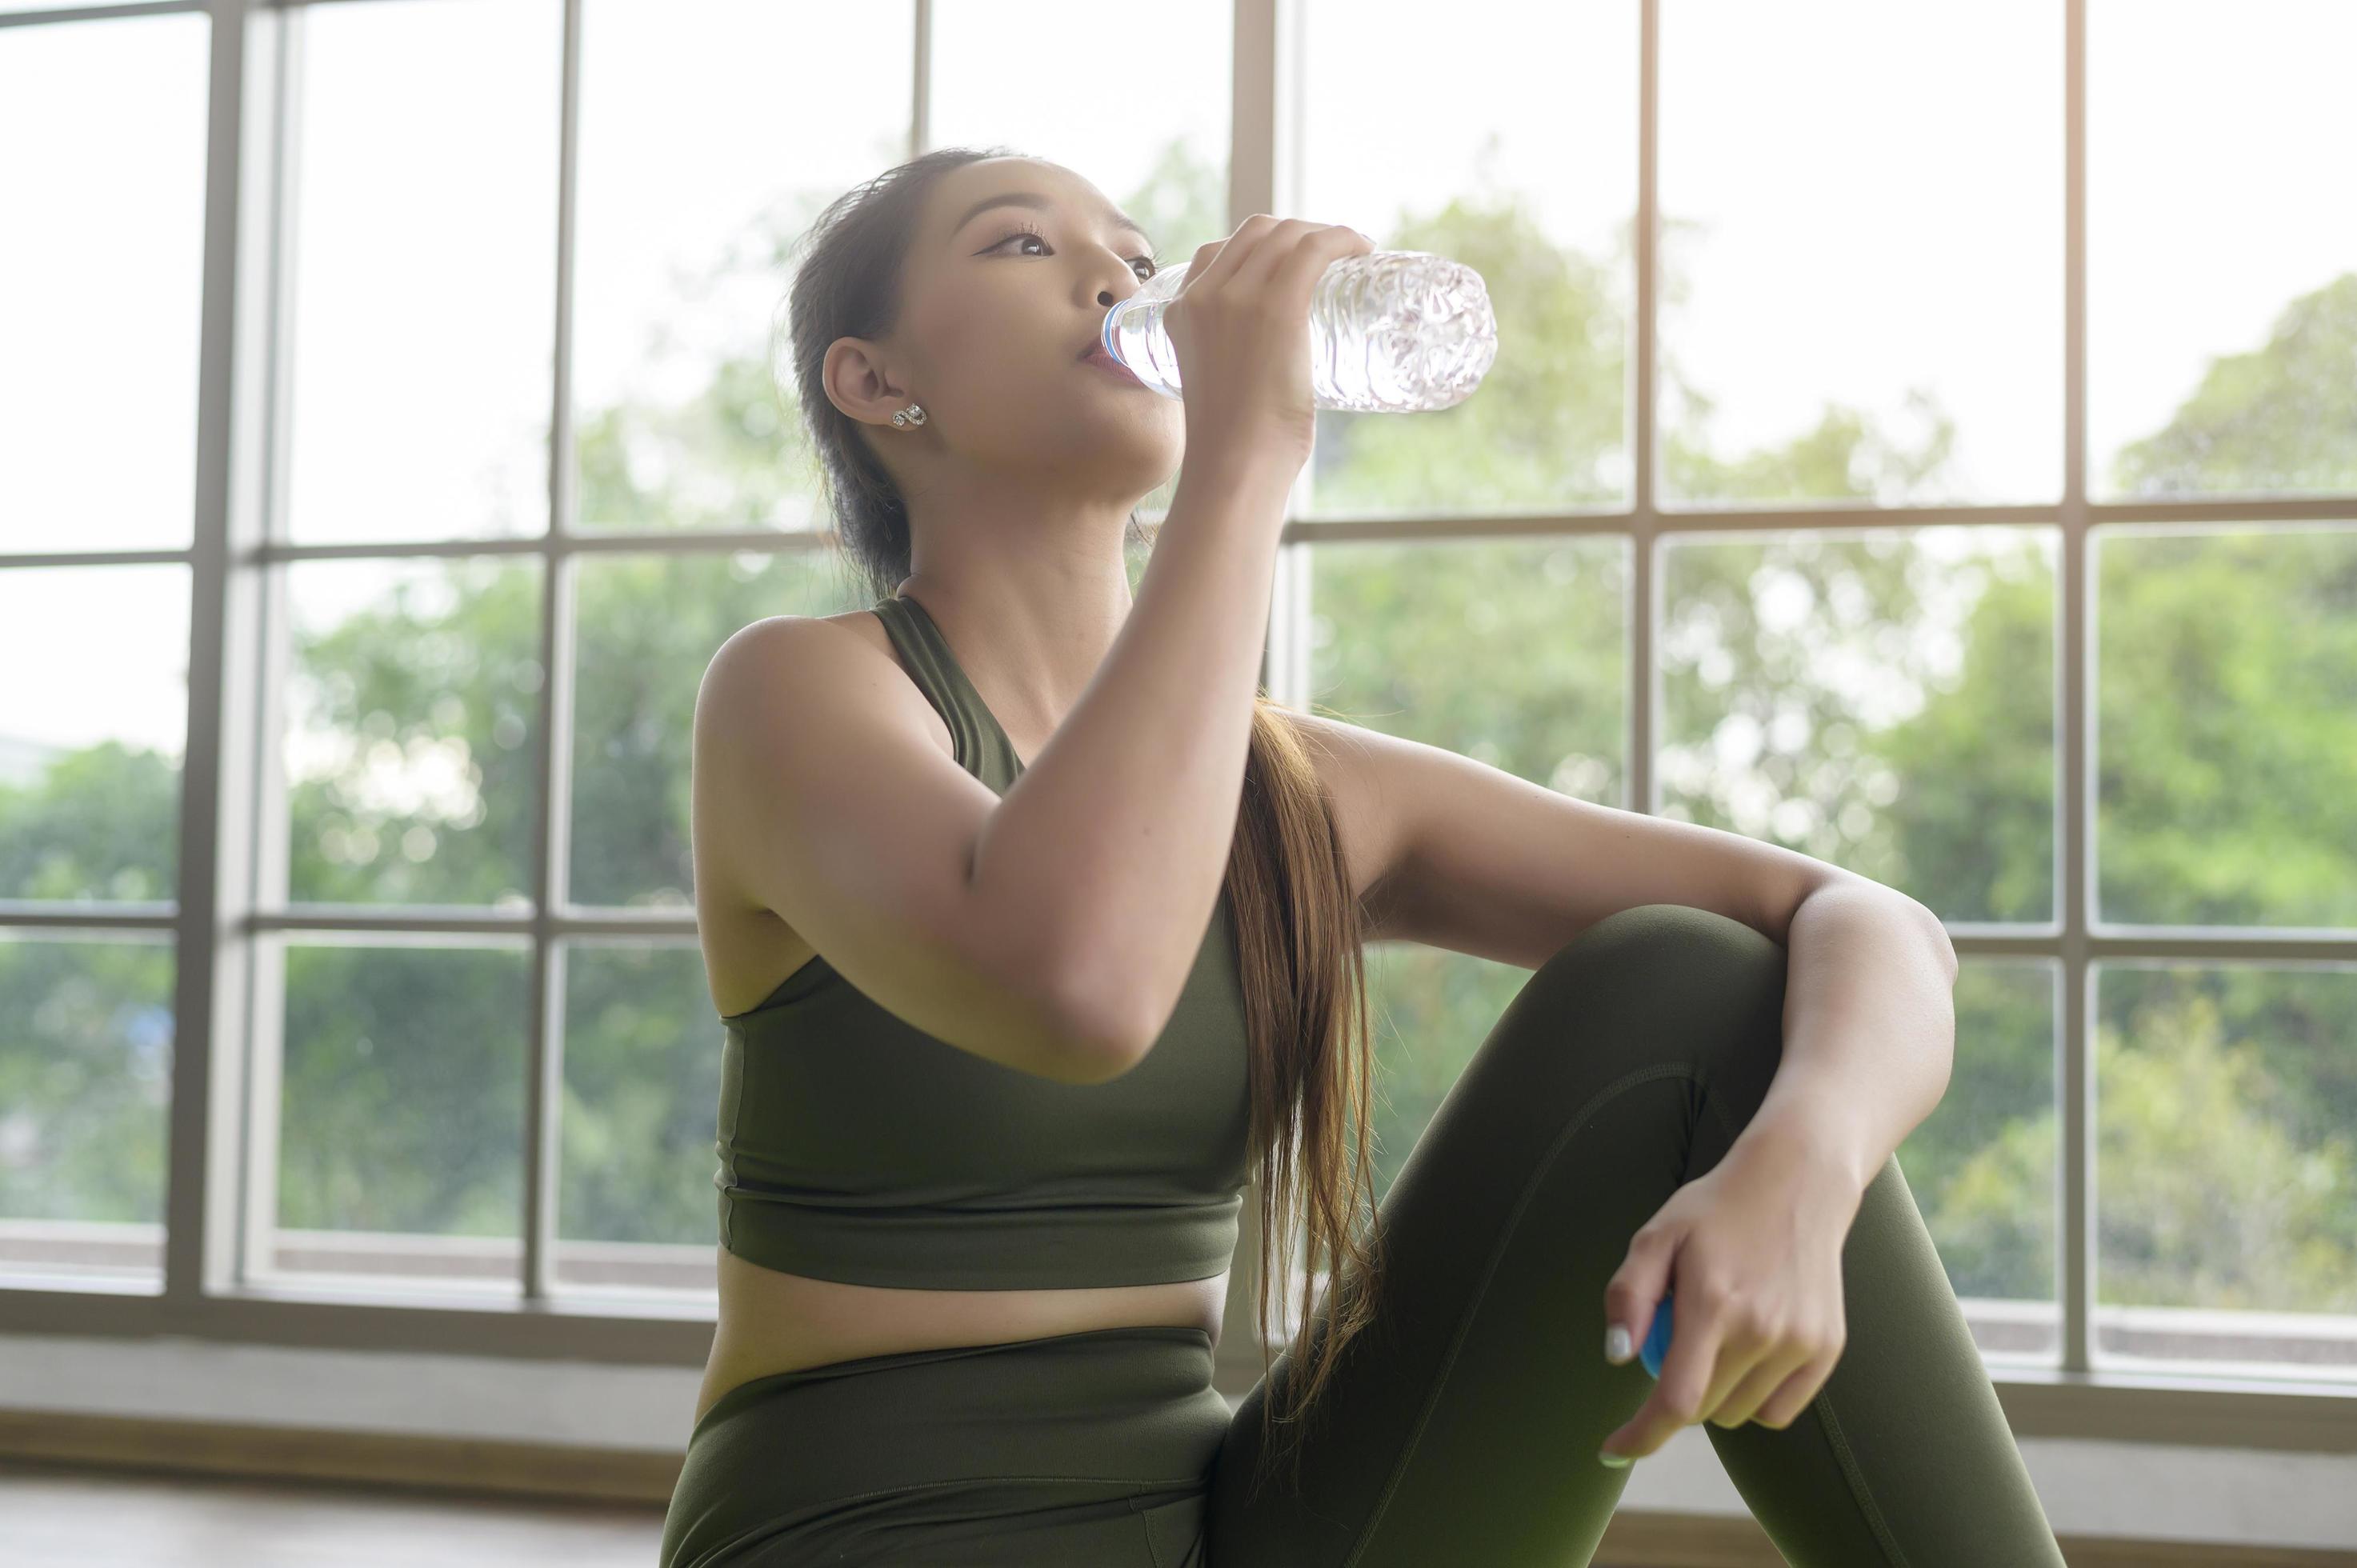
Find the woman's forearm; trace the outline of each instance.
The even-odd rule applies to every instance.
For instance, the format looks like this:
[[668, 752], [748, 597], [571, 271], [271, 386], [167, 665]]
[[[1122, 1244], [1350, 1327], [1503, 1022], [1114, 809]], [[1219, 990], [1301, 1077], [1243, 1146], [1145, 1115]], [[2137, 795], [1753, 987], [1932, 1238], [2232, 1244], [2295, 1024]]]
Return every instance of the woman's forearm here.
[[1729, 1155], [1756, 1153], [1767, 1145], [1838, 1171], [1860, 1195], [1893, 1151], [1938, 1104], [1949, 1080], [1954, 1044], [1953, 985], [1958, 961], [1943, 928], [1923, 905], [1864, 878], [1839, 877], [1803, 897], [1790, 921], [1781, 1062], [1761, 1106]]

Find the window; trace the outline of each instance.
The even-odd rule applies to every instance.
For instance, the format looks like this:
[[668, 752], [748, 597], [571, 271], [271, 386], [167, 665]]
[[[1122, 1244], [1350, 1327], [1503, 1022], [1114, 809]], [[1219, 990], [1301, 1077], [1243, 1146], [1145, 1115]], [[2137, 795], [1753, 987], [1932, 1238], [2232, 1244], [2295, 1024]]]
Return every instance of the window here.
[[[1151, 93], [1103, 61], [1101, 14], [1065, 0], [817, 11], [741, 0], [357, 0], [260, 8], [242, 33], [185, 7], [0, 14], [0, 203], [37, 242], [0, 250], [0, 1311], [26, 1328], [199, 1333], [649, 1359], [701, 1356], [711, 1294], [718, 1030], [694, 940], [685, 780], [694, 694], [712, 650], [750, 619], [851, 608], [799, 427], [772, 393], [786, 248], [833, 198], [920, 147], [1000, 145], [1082, 170], [1181, 258], [1252, 210], [1298, 212], [1473, 264], [1497, 309], [1501, 351], [1480, 394], [1433, 415], [1323, 414], [1279, 571], [1268, 685], [1279, 699], [1447, 746], [1567, 793], [1764, 837], [1912, 893], [1946, 918], [1964, 961], [1954, 1080], [1900, 1158], [1996, 1367], [2357, 1380], [2356, 734], [2357, 454], [2347, 437], [2357, 229], [2341, 202], [2337, 64], [2357, 49], [2345, 7], [2008, 2], [1961, 9], [1692, 0], [1544, 8], [1480, 0], [1446, 31], [1412, 7], [1286, 0], [1266, 36], [1233, 37], [1225, 6], [1157, 20]], [[1523, 976], [1460, 955], [1398, 946], [1370, 956], [1383, 1092], [1379, 1191]]]

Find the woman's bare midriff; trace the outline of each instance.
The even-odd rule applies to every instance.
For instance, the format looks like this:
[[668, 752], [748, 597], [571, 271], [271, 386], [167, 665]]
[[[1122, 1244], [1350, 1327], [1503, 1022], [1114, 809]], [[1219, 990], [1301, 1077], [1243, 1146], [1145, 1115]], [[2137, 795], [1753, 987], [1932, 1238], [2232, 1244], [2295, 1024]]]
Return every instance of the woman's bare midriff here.
[[[766, 1268], [719, 1249], [716, 1333], [693, 1419], [698, 1421], [726, 1391], [755, 1378], [845, 1360], [909, 1351], [1003, 1343], [1103, 1328], [1163, 1325], [1202, 1326], [1218, 1342], [1230, 1274], [1170, 1283], [1063, 1289], [937, 1290], [877, 1286], [819, 1279]], [[816, 952], [771, 911], [699, 897], [698, 926], [723, 1015], [752, 1006]], [[823, 618], [866, 638], [898, 661], [898, 651], [875, 614], [862, 610]], [[936, 743], [953, 756], [953, 741], [936, 714]], [[699, 892], [720, 886], [698, 875]], [[1017, 741], [1018, 757], [1038, 755]]]
[[717, 1326], [694, 1417], [698, 1422], [725, 1391], [754, 1378], [843, 1360], [909, 1351], [1002, 1343], [1103, 1328], [1164, 1324], [1201, 1326], [1218, 1343], [1229, 1273], [1202, 1280], [1138, 1286], [991, 1291], [943, 1291], [861, 1285], [787, 1273], [753, 1264], [723, 1249], [719, 1260]]

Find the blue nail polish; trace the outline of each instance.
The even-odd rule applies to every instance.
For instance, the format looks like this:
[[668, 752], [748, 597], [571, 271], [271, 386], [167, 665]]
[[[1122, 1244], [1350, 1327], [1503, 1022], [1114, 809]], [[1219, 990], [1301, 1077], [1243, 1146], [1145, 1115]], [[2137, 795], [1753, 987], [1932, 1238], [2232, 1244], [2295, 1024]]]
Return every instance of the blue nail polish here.
[[1672, 1340], [1674, 1292], [1665, 1290], [1654, 1312], [1648, 1334], [1641, 1349], [1640, 1358], [1649, 1374], [1658, 1380]]

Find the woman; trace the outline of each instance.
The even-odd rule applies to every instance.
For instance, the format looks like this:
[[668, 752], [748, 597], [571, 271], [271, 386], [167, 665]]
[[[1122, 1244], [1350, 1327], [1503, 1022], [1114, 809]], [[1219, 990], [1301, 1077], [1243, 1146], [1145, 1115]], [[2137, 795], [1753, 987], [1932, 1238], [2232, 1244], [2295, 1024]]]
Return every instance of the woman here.
[[[1141, 234], [1070, 170], [1041, 160], [948, 148], [895, 168], [823, 214], [792, 291], [793, 371], [844, 542], [879, 596], [871, 610], [756, 622], [716, 653], [697, 700], [694, 810], [700, 933], [726, 1033], [719, 1122], [720, 1322], [662, 1545], [665, 1568], [763, 1563], [1226, 1568], [1586, 1563], [1637, 1457], [1697, 1420], [1785, 1556], [1798, 1564], [2059, 1565], [2062, 1560], [1892, 1151], [1944, 1086], [1954, 953], [1927, 909], [1883, 886], [1749, 838], [1577, 802], [1442, 750], [1289, 712], [1258, 693], [1258, 665], [1286, 494], [1311, 446], [1308, 302], [1324, 268], [1371, 245], [1352, 230], [1256, 216], [1197, 257], [1166, 318], [1189, 389], [1181, 404], [1087, 357], [1104, 314], [1154, 270]], [[1532, 969], [1360, 1235], [1372, 1082], [1361, 946], [1422, 940]], [[1298, 1331], [1232, 1415], [1211, 1375], [1247, 1175], [1262, 1186], [1259, 1318], [1265, 1345], [1275, 1251], [1297, 1228], [1337, 1288], [1301, 1301]], [[1181, 480], [1133, 603], [1123, 545], [1141, 540], [1134, 505], [1177, 469]], [[1675, 1340], [1657, 1385], [1631, 1354], [1673, 1284]]]

